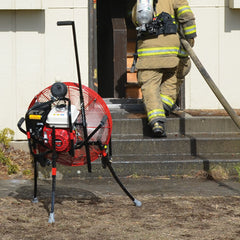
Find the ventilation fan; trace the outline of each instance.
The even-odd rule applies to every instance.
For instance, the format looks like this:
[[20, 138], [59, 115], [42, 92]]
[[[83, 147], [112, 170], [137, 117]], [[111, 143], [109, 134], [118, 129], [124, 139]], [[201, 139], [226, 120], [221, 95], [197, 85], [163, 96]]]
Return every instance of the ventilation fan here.
[[[34, 158], [34, 195], [33, 202], [38, 202], [37, 195], [37, 181], [38, 163], [43, 167], [48, 165], [52, 165], [52, 197], [51, 210], [49, 218], [49, 223], [55, 222], [54, 217], [54, 206], [56, 177], [56, 169], [57, 163], [68, 166], [76, 166], [87, 165], [89, 173], [91, 170], [91, 162], [101, 158], [104, 169], [108, 167], [114, 178], [122, 189], [134, 203], [137, 206], [141, 206], [141, 202], [134, 198], [126, 189], [117, 176], [111, 165], [111, 143], [112, 121], [111, 115], [109, 110], [103, 99], [93, 90], [81, 84], [80, 71], [77, 52], [75, 25], [73, 21], [61, 21], [56, 25], [71, 25], [72, 27], [78, 77], [78, 83], [66, 82], [58, 82], [46, 88], [34, 97], [29, 106], [25, 117], [21, 118], [18, 123], [18, 127], [23, 133], [27, 135], [30, 151]], [[25, 120], [26, 126], [26, 130], [22, 129], [22, 125]]]

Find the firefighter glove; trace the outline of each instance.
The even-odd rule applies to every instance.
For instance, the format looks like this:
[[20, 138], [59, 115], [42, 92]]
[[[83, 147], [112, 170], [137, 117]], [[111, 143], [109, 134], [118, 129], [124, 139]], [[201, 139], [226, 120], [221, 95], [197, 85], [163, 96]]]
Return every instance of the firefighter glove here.
[[195, 42], [194, 38], [189, 38], [191, 39], [187, 39], [187, 40], [191, 47], [193, 47]]

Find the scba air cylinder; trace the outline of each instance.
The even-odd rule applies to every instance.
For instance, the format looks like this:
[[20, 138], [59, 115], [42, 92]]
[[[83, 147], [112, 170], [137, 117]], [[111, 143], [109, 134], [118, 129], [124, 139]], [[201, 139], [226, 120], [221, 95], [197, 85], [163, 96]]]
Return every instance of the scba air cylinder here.
[[153, 0], [137, 0], [137, 21], [139, 26], [152, 22], [153, 16]]

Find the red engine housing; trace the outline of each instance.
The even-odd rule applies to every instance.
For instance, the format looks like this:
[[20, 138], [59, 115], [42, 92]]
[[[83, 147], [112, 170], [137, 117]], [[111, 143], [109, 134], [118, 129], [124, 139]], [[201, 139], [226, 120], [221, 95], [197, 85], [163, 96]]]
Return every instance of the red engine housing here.
[[[56, 146], [56, 151], [61, 152], [67, 152], [70, 150], [71, 144], [70, 146], [71, 134], [69, 129], [55, 129], [55, 136], [56, 142], [55, 140]], [[52, 129], [48, 127], [44, 126], [43, 131], [44, 142], [46, 145], [47, 146], [52, 149], [53, 148], [52, 141]], [[73, 136], [74, 142], [76, 142], [76, 137], [75, 133], [72, 134]]]

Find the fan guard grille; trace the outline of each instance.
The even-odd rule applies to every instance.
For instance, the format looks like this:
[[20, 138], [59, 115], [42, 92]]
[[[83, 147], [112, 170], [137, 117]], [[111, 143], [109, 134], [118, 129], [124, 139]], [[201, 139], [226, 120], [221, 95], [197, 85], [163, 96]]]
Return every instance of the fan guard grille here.
[[[112, 129], [112, 120], [110, 112], [106, 104], [102, 98], [94, 91], [86, 86], [82, 85], [82, 89], [84, 101], [84, 106], [86, 118], [87, 128], [88, 135], [90, 135], [100, 123], [102, 119], [106, 114], [107, 120], [104, 126], [99, 130], [93, 136], [89, 141], [90, 158], [92, 162], [96, 160], [102, 155], [102, 151], [98, 145], [90, 143], [99, 141], [103, 145], [107, 145], [110, 141]], [[72, 158], [68, 152], [58, 152], [58, 157], [57, 162], [63, 165], [72, 166], [78, 166], [87, 164], [87, 159], [86, 155], [85, 146], [79, 149], [75, 149], [75, 156]], [[71, 100], [71, 104], [76, 106], [80, 113], [78, 119], [82, 122], [82, 116], [80, 104], [79, 86], [77, 83], [69, 82], [64, 82], [68, 89], [66, 97]], [[49, 86], [36, 95], [28, 107], [31, 108], [35, 102], [45, 102], [51, 100], [51, 86]], [[83, 128], [79, 126], [77, 139], [80, 141], [84, 139]], [[51, 153], [47, 156], [51, 161]]]

